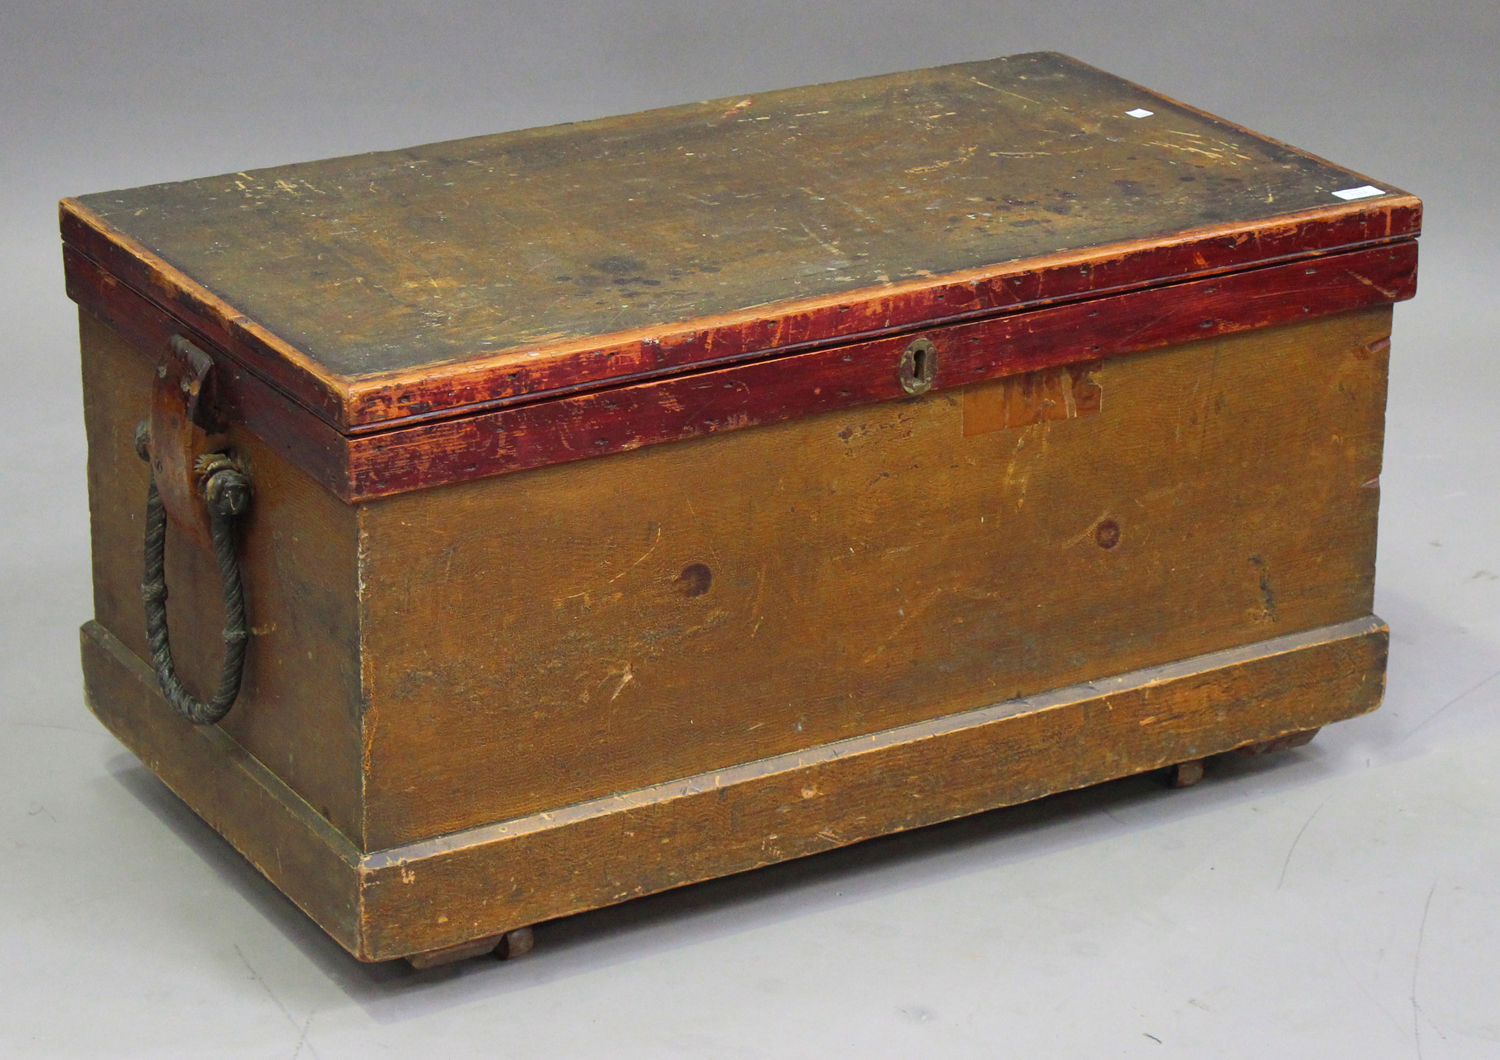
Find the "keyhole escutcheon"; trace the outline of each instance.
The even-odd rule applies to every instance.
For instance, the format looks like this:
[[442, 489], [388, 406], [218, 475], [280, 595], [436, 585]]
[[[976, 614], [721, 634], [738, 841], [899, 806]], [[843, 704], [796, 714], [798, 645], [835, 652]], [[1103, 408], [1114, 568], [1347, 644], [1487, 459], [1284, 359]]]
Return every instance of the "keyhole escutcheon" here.
[[898, 378], [904, 390], [909, 394], [918, 395], [925, 393], [930, 389], [935, 378], [937, 365], [937, 348], [931, 340], [924, 338], [918, 338], [909, 343], [903, 352], [898, 369]]

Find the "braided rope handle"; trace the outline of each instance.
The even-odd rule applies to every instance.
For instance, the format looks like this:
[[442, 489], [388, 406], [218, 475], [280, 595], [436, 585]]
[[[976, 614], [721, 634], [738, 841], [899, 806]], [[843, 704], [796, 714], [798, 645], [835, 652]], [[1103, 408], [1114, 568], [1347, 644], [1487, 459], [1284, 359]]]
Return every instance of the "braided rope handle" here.
[[[144, 539], [145, 567], [142, 587], [149, 651], [162, 693], [180, 716], [197, 725], [214, 724], [225, 716], [239, 695], [249, 637], [240, 574], [235, 552], [234, 519], [248, 509], [251, 495], [249, 478], [223, 453], [201, 457], [198, 468], [200, 487], [208, 507], [211, 534], [220, 577], [225, 614], [223, 663], [218, 691], [208, 703], [195, 698], [177, 678], [169, 641], [165, 571], [166, 512], [152, 474], [147, 496]], [[143, 422], [136, 429], [136, 453], [149, 463], [149, 423]]]

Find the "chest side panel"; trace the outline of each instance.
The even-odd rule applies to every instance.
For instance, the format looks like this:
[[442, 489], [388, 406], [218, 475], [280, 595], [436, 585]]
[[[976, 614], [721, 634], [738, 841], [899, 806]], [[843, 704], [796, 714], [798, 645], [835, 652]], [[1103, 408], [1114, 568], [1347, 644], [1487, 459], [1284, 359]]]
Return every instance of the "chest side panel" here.
[[386, 846], [1037, 692], [1365, 615], [1371, 611], [1389, 308], [1378, 308], [1087, 364], [558, 467], [393, 497], [363, 506], [361, 582], [366, 665], [369, 843]]
[[[293, 467], [255, 435], [236, 427], [228, 433], [229, 446], [251, 469], [256, 499], [239, 527], [239, 553], [251, 633], [243, 688], [221, 727], [355, 843], [363, 832], [355, 512]], [[150, 411], [155, 359], [90, 314], [80, 313], [88, 462], [95, 619], [142, 660], [149, 660], [141, 593], [144, 509], [149, 474], [134, 448], [134, 428]], [[169, 629], [177, 670], [190, 690], [202, 697], [217, 686], [222, 649], [223, 608], [214, 556], [169, 525], [166, 551]]]

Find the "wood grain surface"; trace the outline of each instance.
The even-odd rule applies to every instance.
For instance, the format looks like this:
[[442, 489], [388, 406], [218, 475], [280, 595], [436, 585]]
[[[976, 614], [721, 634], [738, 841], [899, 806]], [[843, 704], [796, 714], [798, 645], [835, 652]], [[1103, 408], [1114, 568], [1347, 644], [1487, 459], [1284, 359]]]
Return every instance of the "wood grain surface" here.
[[[974, 433], [972, 409], [1004, 380], [621, 455], [345, 506], [241, 428], [230, 432], [258, 482], [242, 548], [253, 633], [245, 693], [224, 727], [362, 849], [376, 849], [1130, 669], [1343, 620], [1370, 611], [1389, 306], [1107, 360], [1087, 372], [1097, 410], [1086, 416]], [[145, 658], [138, 579], [145, 468], [133, 454], [133, 423], [150, 408], [152, 359], [83, 313], [97, 619]], [[168, 550], [174, 644], [190, 688], [212, 683], [222, 625], [210, 556], [174, 536]]]
[[1379, 619], [1365, 618], [1089, 683], [742, 766], [362, 856], [313, 809], [216, 727], [196, 728], [172, 714], [145, 663], [95, 622], [83, 627], [82, 646], [88, 701], [100, 720], [265, 875], [357, 958], [370, 961], [430, 952], [540, 921], [870, 838], [1304, 731], [1376, 708], [1383, 693], [1388, 634]]
[[1415, 292], [1417, 248], [1412, 240], [1384, 246], [945, 327], [544, 400], [532, 404], [348, 438], [343, 469], [332, 471], [344, 496], [363, 499], [629, 451], [641, 447], [783, 421], [800, 416], [909, 398], [898, 371], [906, 348], [916, 338], [936, 345], [934, 391], [1065, 365], [1389, 303], [1409, 297]]
[[[240, 558], [251, 636], [240, 699], [221, 726], [357, 844], [363, 831], [357, 512], [299, 472], [256, 435], [235, 424], [224, 437], [250, 471], [254, 485], [252, 508], [239, 522]], [[147, 467], [135, 454], [133, 435], [136, 423], [150, 415], [157, 359], [82, 310], [79, 316], [83, 366], [95, 619], [142, 659], [149, 659], [141, 594]], [[169, 629], [178, 675], [201, 698], [217, 687], [222, 650], [223, 610], [214, 555], [169, 523], [166, 553]]]
[[368, 502], [360, 511], [367, 844], [384, 847], [1193, 655], [1347, 620], [1371, 612], [1390, 310], [1388, 306], [1160, 349], [1104, 362], [1090, 373], [1101, 403], [1096, 415], [966, 435], [964, 390], [814, 415], [760, 428]]
[[1332, 192], [1371, 180], [1057, 54], [1039, 53], [675, 107], [634, 115], [64, 200], [63, 238], [85, 257], [192, 327], [311, 411], [344, 431], [803, 346], [1250, 267], [1292, 257], [1416, 235], [1421, 203], [1393, 187], [1377, 198], [1343, 203]]
[[[899, 335], [646, 381], [366, 434], [345, 435], [305, 411], [233, 356], [217, 356], [217, 397], [224, 417], [246, 429], [335, 494], [350, 502], [749, 427], [834, 408], [907, 398], [896, 369], [912, 335]], [[940, 346], [934, 387], [941, 389], [1205, 337], [1394, 302], [1416, 292], [1416, 242], [1404, 242], [1001, 316], [919, 333]], [[65, 248], [69, 293], [143, 350], [163, 350], [173, 334], [198, 334], [70, 248]]]
[[149, 769], [341, 945], [355, 954], [364, 951], [358, 852], [344, 834], [220, 726], [196, 726], [177, 716], [160, 692], [154, 671], [137, 653], [94, 620], [80, 630], [85, 695], [90, 711]]
[[1043, 696], [693, 778], [363, 858], [362, 918], [371, 955], [395, 955], [600, 906], [902, 830], [1225, 751], [1269, 736], [1311, 728], [1374, 710], [1383, 696], [1389, 633], [1379, 619], [1366, 619], [1065, 689]]
[[[358, 958], [449, 955], [542, 919], [1237, 747], [1268, 747], [1379, 703], [1388, 637], [1371, 612], [1391, 304], [1414, 294], [1421, 202], [1394, 187], [1352, 203], [1333, 193], [1371, 180], [1061, 56], [1039, 53], [63, 201], [64, 270], [80, 311], [95, 599], [82, 643], [89, 706], [144, 762]], [[132, 435], [146, 417], [178, 442], [157, 461], [189, 523], [194, 459], [220, 434], [255, 483], [239, 542], [252, 635], [241, 699], [220, 726], [192, 728], [158, 694], [147, 658], [139, 583], [147, 474]], [[172, 646], [187, 687], [201, 694], [217, 676], [222, 616], [212, 555], [174, 523], [166, 549]], [[156, 373], [174, 335], [212, 357], [175, 370], [205, 394], [204, 422], [178, 414], [178, 375]]]

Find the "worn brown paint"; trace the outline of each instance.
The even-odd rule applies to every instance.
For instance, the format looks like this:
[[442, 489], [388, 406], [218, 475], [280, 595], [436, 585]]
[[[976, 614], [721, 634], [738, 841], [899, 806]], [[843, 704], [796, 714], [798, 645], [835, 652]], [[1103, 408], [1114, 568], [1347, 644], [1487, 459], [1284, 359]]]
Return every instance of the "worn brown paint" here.
[[[1385, 357], [1367, 352], [1388, 336], [1389, 307], [1219, 338], [1106, 362], [1093, 375], [1110, 395], [1098, 415], [964, 437], [961, 391], [871, 406], [370, 502], [361, 511], [364, 686], [369, 732], [366, 797], [368, 840], [379, 847], [1008, 698], [1370, 613], [1378, 496], [1359, 487], [1380, 469]], [[712, 567], [712, 589], [687, 598], [678, 579], [695, 562]], [[1278, 607], [1269, 615], [1254, 554], [1268, 561]], [[1126, 525], [1113, 549], [1098, 548], [1098, 520]], [[510, 753], [493, 755], [489, 734], [502, 732]]]
[[[343, 508], [246, 435], [240, 441], [262, 486], [244, 548], [253, 626], [250, 684], [227, 724], [366, 850], [667, 778], [699, 766], [715, 767], [1002, 698], [1369, 613], [1377, 495], [1362, 485], [1378, 474], [1389, 308], [1252, 332], [1106, 363], [1094, 375], [1112, 396], [1100, 415], [963, 438], [963, 402], [952, 392], [690, 442]], [[96, 528], [121, 527], [97, 547], [96, 583], [112, 603], [100, 619], [131, 634], [144, 656], [136, 589], [144, 470], [130, 448], [132, 376], [146, 401], [152, 364], [84, 316], [86, 364], [97, 364], [94, 459], [110, 461], [97, 480]], [[184, 544], [170, 548], [173, 617], [184, 631], [184, 671], [203, 688], [211, 679], [218, 621], [210, 557]], [[1102, 544], [1090, 512], [1131, 512], [1130, 548], [1079, 550], [1078, 534]], [[1248, 558], [1271, 559], [1278, 610], [1267, 611], [1265, 569]], [[277, 493], [303, 491], [276, 532]], [[702, 713], [724, 686], [739, 690], [734, 705]], [[512, 753], [496, 758], [486, 741], [502, 730]], [[1174, 608], [1118, 606], [1168, 594]], [[299, 575], [298, 549], [323, 558]], [[326, 686], [314, 709], [297, 693]], [[312, 731], [321, 753], [298, 761]], [[1306, 472], [1288, 479], [1281, 470], [1294, 459]], [[328, 574], [346, 569], [341, 597]]]
[[[362, 959], [453, 957], [534, 921], [1132, 772], [1191, 762], [1233, 747], [1279, 747], [1379, 703], [1387, 635], [1370, 613], [1391, 304], [1414, 294], [1421, 204], [1413, 197], [1056, 55], [1030, 55], [63, 202], [64, 266], [82, 328], [96, 611], [82, 638], [89, 705], [118, 736], [339, 941]], [[243, 695], [223, 725], [197, 731], [169, 712], [147, 666], [138, 582], [146, 468], [134, 455], [134, 424], [151, 416], [179, 441], [181, 470], [219, 434], [254, 478], [255, 504], [239, 535], [253, 631]], [[173, 645], [190, 689], [213, 682], [222, 617], [211, 556], [174, 525], [167, 540]], [[207, 350], [205, 425], [154, 372], [176, 335]], [[1344, 204], [1331, 191], [1368, 182], [1385, 194]]]
[[90, 706], [105, 725], [337, 941], [362, 960], [381, 960], [444, 949], [532, 923], [942, 820], [1223, 751], [1298, 742], [1310, 729], [1376, 708], [1383, 691], [1388, 635], [1379, 620], [1363, 619], [1147, 670], [821, 748], [817, 752], [756, 763], [365, 855], [219, 729], [196, 729], [171, 714], [146, 665], [95, 622], [83, 629], [83, 659]]
[[[241, 699], [221, 725], [357, 844], [362, 836], [357, 527], [358, 513], [309, 480], [254, 435], [235, 424], [226, 438], [253, 475], [256, 499], [240, 530], [240, 556], [251, 634]], [[82, 311], [79, 316], [83, 366], [95, 619], [142, 658], [149, 658], [140, 590], [147, 469], [134, 452], [134, 426], [150, 409], [157, 361]], [[215, 557], [171, 524], [166, 549], [169, 624], [176, 669], [190, 690], [202, 698], [217, 687], [222, 651], [222, 606]]]
[[[1379, 620], [1364, 619], [1305, 637], [1306, 647], [1247, 648], [1235, 663], [1208, 658], [1062, 691], [1035, 704], [1020, 704], [903, 730], [816, 752], [679, 783], [555, 815], [560, 828], [540, 817], [368, 858], [364, 899], [373, 948], [391, 954], [490, 924], [523, 924], [822, 850], [1193, 758], [1375, 709], [1383, 692], [1387, 635]], [[456, 929], [434, 924], [420, 912], [440, 906], [465, 909], [470, 920]]]
[[[822, 411], [909, 397], [896, 371], [911, 340], [897, 337], [797, 353], [745, 364], [578, 394], [366, 435], [341, 435], [317, 418], [301, 415], [257, 376], [226, 356], [216, 377], [227, 415], [255, 433], [342, 498], [352, 501], [616, 453], [644, 446], [753, 426]], [[944, 328], [925, 333], [945, 351], [934, 386], [938, 390], [1034, 370], [1356, 309], [1410, 297], [1415, 289], [1416, 245], [1410, 241], [1240, 274], [1172, 285]], [[67, 252], [70, 292], [147, 350], [168, 341], [176, 326], [168, 315]]]
[[322, 813], [285, 783], [278, 770], [268, 767], [219, 726], [196, 727], [177, 717], [159, 691], [153, 671], [140, 655], [94, 620], [80, 630], [85, 697], [89, 707], [107, 728], [211, 827], [221, 834], [340, 944], [357, 955], [364, 951], [357, 848]]
[[[1342, 204], [1330, 192], [1369, 180], [1062, 56], [1041, 53], [758, 95], [748, 113], [722, 120], [729, 99], [584, 123], [83, 197], [63, 204], [67, 241], [227, 349], [313, 411], [346, 429], [822, 342], [1207, 274], [1416, 233], [1421, 204], [1395, 189], [1376, 200]], [[1124, 115], [1142, 103], [1156, 114], [1142, 121]]]

